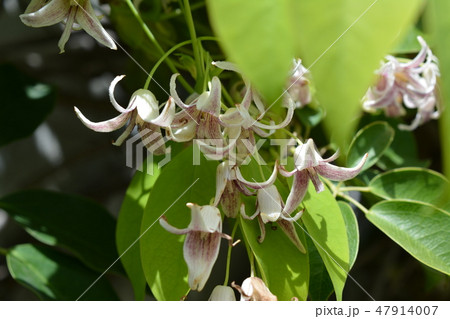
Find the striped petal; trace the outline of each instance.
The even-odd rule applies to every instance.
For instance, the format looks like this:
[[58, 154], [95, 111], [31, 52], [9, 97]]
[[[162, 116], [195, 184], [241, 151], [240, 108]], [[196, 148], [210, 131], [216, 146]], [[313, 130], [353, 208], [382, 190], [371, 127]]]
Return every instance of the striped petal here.
[[[20, 18], [23, 23], [28, 26], [38, 28], [36, 27], [41, 27], [50, 26], [58, 23], [64, 20], [69, 13], [70, 5], [70, 1], [52, 0], [50, 2], [36, 11], [31, 13], [27, 13], [20, 15]], [[42, 4], [34, 3], [30, 3], [30, 7], [33, 4], [33, 8], [41, 5]], [[26, 12], [31, 9], [27, 8]]]
[[325, 163], [314, 168], [318, 173], [324, 177], [334, 181], [342, 181], [351, 179], [357, 176], [362, 169], [367, 159], [368, 155], [367, 152], [359, 163], [355, 167], [351, 168], [340, 167], [327, 163]]
[[75, 112], [77, 116], [82, 122], [85, 126], [97, 132], [111, 132], [116, 130], [124, 126], [131, 117], [131, 113], [129, 112], [121, 114], [112, 119], [106, 121], [100, 122], [93, 122], [89, 120], [82, 114], [78, 108], [74, 107]]

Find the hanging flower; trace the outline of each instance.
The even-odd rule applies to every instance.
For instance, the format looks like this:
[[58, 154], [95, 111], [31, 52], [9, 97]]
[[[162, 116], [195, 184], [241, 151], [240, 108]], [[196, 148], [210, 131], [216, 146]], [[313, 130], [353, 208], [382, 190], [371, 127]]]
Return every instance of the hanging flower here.
[[309, 180], [311, 180], [317, 192], [324, 191], [324, 186], [318, 175], [320, 175], [334, 181], [343, 181], [351, 179], [358, 175], [364, 165], [368, 155], [367, 153], [354, 168], [346, 168], [334, 166], [328, 163], [338, 158], [338, 151], [328, 159], [323, 159], [316, 149], [312, 139], [308, 139], [307, 142], [297, 147], [294, 153], [294, 162], [295, 168], [290, 172], [280, 165], [280, 174], [286, 177], [294, 176], [292, 187], [284, 208], [284, 212], [288, 213], [294, 211], [302, 201], [307, 191]]
[[97, 132], [111, 132], [120, 129], [128, 123], [125, 130], [113, 144], [119, 146], [131, 133], [134, 127], [137, 125], [142, 141], [149, 151], [157, 155], [165, 154], [165, 147], [163, 137], [160, 128], [169, 126], [173, 119], [175, 111], [175, 104], [170, 97], [160, 115], [159, 112], [159, 105], [154, 95], [149, 90], [140, 89], [134, 92], [130, 100], [128, 107], [124, 108], [118, 104], [114, 97], [114, 90], [116, 85], [125, 75], [115, 77], [110, 86], [109, 91], [110, 100], [113, 105], [121, 114], [114, 118], [106, 121], [95, 123], [89, 120], [75, 107], [75, 112], [84, 125]]
[[432, 119], [437, 119], [440, 115], [441, 111], [439, 105], [437, 95], [437, 79], [440, 75], [436, 57], [432, 53], [425, 41], [419, 35], [418, 40], [422, 47], [417, 56], [412, 60], [408, 62], [401, 62], [396, 58], [392, 56], [386, 56], [386, 61], [377, 72], [379, 76], [376, 86], [368, 90], [363, 100], [363, 109], [369, 112], [373, 112], [379, 109], [383, 109], [387, 117], [398, 117], [406, 114], [405, 110], [402, 105], [403, 104], [409, 109], [417, 109], [416, 117], [410, 125], [399, 125], [399, 128], [405, 130], [413, 130], [422, 124]]
[[241, 214], [244, 219], [252, 220], [257, 217], [260, 228], [261, 234], [258, 239], [259, 243], [263, 242], [265, 238], [265, 224], [269, 222], [277, 222], [280, 227], [297, 248], [303, 253], [307, 253], [297, 234], [293, 222], [297, 221], [303, 214], [303, 210], [299, 212], [293, 217], [289, 216], [292, 211], [288, 212], [283, 210], [284, 204], [282, 199], [275, 185], [271, 185], [260, 189], [259, 189], [257, 193], [256, 212], [251, 216], [246, 216], [244, 203], [241, 206]]
[[60, 50], [63, 54], [65, 45], [68, 40], [75, 22], [97, 41], [111, 49], [117, 49], [113, 39], [103, 28], [96, 15], [89, 0], [32, 0], [26, 10], [24, 14], [20, 15], [21, 21], [26, 25], [34, 28], [49, 26], [65, 21], [65, 28], [61, 37], [58, 43]]
[[231, 287], [227, 286], [217, 285], [213, 290], [208, 300], [209, 301], [236, 301], [236, 298], [233, 290]]
[[268, 180], [260, 183], [247, 181], [242, 175], [237, 165], [232, 165], [227, 161], [218, 164], [216, 175], [216, 191], [214, 205], [216, 206], [220, 203], [224, 213], [227, 217], [234, 218], [236, 217], [240, 206], [240, 193], [250, 196], [253, 195], [252, 190], [257, 190], [271, 185], [275, 182], [277, 175], [277, 165], [275, 165], [272, 173]]
[[230, 285], [240, 292], [241, 296], [241, 301], [278, 301], [277, 296], [273, 295], [265, 284], [260, 278], [256, 277], [250, 277], [245, 279], [241, 286], [237, 285], [234, 282]]
[[[292, 74], [289, 78], [288, 83], [287, 93], [285, 96], [292, 99], [295, 105], [295, 108], [300, 108], [310, 103], [311, 101], [310, 76], [311, 77], [309, 70], [304, 67], [301, 62], [301, 59], [293, 59], [293, 67]], [[290, 102], [285, 99], [285, 105]]]
[[159, 221], [162, 227], [168, 231], [175, 234], [180, 235], [186, 234], [183, 250], [183, 255], [188, 267], [189, 274], [188, 279], [189, 285], [191, 289], [201, 291], [206, 283], [219, 253], [220, 241], [221, 238], [232, 240], [230, 236], [222, 233], [222, 222], [220, 212], [216, 207], [208, 205], [204, 206], [199, 206], [188, 202], [187, 206], [191, 209], [191, 221], [187, 228], [183, 229], [179, 229], [174, 227], [169, 224], [163, 215]]

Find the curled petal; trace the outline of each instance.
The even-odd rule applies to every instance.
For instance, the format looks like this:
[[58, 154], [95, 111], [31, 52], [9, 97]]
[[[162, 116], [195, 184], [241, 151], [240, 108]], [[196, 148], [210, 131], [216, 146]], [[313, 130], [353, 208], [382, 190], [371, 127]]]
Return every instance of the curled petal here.
[[175, 105], [174, 101], [170, 96], [165, 106], [160, 115], [156, 118], [150, 121], [149, 122], [158, 126], [163, 127], [169, 127], [172, 122], [174, 118], [175, 110]]
[[296, 210], [299, 205], [303, 199], [306, 193], [308, 185], [309, 179], [307, 171], [298, 171], [294, 176], [293, 183], [284, 208], [284, 213], [289, 215]]
[[69, 12], [65, 27], [62, 35], [59, 41], [58, 42], [58, 46], [60, 49], [60, 53], [64, 53], [65, 51], [65, 45], [67, 42], [70, 36], [75, 18], [77, 8], [73, 6], [69, 7]]
[[300, 252], [305, 253], [306, 253], [306, 249], [305, 248], [301, 242], [295, 229], [295, 227], [292, 221], [287, 220], [283, 219], [279, 219], [281, 220], [278, 220], [278, 224], [280, 227], [291, 241], [299, 250]]
[[295, 105], [293, 103], [289, 103], [289, 104], [286, 117], [283, 122], [280, 123], [276, 125], [267, 125], [260, 123], [256, 121], [255, 120], [254, 125], [260, 128], [265, 129], [275, 130], [278, 129], [283, 128], [289, 124], [291, 122], [294, 112]]
[[[109, 86], [109, 93], [110, 101], [116, 110], [117, 110], [122, 113], [129, 111], [132, 106], [132, 104], [131, 102], [130, 104], [126, 109], [121, 106], [117, 102], [114, 97], [114, 93], [115, 87], [119, 81], [125, 77], [125, 75], [119, 75], [121, 76], [116, 76]], [[133, 107], [135, 108], [136, 106], [135, 104]]]
[[93, 122], [89, 120], [82, 114], [78, 108], [74, 107], [75, 112], [77, 116], [82, 122], [85, 126], [97, 132], [111, 132], [116, 130], [124, 126], [131, 117], [131, 112], [123, 113], [112, 119], [106, 121], [100, 122]]
[[175, 74], [173, 74], [170, 80], [170, 94], [171, 96], [174, 100], [177, 105], [184, 109], [187, 109], [193, 106], [193, 104], [191, 104], [189, 105], [184, 103], [180, 98], [176, 90], [176, 78], [180, 75], [177, 73]]
[[159, 105], [157, 100], [153, 93], [148, 90], [142, 89], [138, 89], [140, 90], [135, 91], [132, 96], [130, 100], [132, 105], [134, 105], [130, 107], [136, 107], [138, 115], [142, 120], [146, 122], [150, 122], [159, 116]]
[[243, 202], [240, 207], [240, 213], [243, 218], [248, 220], [252, 220], [258, 216], [259, 214], [259, 209], [257, 209], [255, 213], [251, 216], [248, 216], [245, 211], [245, 205]]
[[213, 61], [212, 64], [213, 65], [221, 69], [234, 72], [241, 73], [237, 66], [233, 63], [225, 61]]
[[290, 177], [294, 175], [297, 171], [297, 169], [295, 169], [291, 171], [286, 170], [283, 166], [279, 165], [279, 171], [282, 176], [286, 177]]
[[338, 167], [334, 165], [327, 163], [314, 167], [317, 173], [328, 179], [336, 181], [342, 181], [351, 179], [358, 175], [362, 169], [367, 159], [368, 154], [366, 153], [359, 163], [353, 168], [348, 168]]
[[227, 181], [229, 178], [230, 170], [229, 166], [227, 162], [222, 162], [217, 166], [216, 173], [216, 191], [214, 203], [214, 206], [217, 206], [224, 191], [227, 183]]
[[200, 95], [197, 101], [197, 109], [201, 111], [206, 112], [214, 116], [219, 116], [221, 107], [221, 85], [220, 81], [217, 76], [213, 76], [211, 83], [211, 90]]
[[[76, 21], [86, 32], [100, 43], [111, 49], [116, 50], [117, 48], [113, 39], [105, 30], [97, 18], [95, 13], [89, 0], [86, 0], [84, 6], [77, 8]], [[52, 0], [53, 3], [56, 0]]]
[[253, 189], [259, 189], [267, 187], [273, 184], [275, 181], [277, 177], [278, 168], [278, 163], [275, 163], [273, 171], [271, 175], [267, 181], [263, 182], [250, 182], [245, 179], [242, 175], [238, 167], [237, 166], [234, 172], [235, 172], [236, 179], [241, 183], [248, 187], [252, 188]]
[[179, 235], [183, 235], [189, 233], [190, 229], [188, 228], [183, 229], [179, 229], [169, 224], [165, 216], [162, 216], [159, 220], [160, 225], [166, 230], [171, 233]]
[[36, 28], [48, 26], [56, 24], [62, 21], [68, 15], [70, 7], [70, 1], [57, 1], [53, 0], [41, 8], [37, 11], [32, 13], [28, 13], [20, 15], [20, 19], [25, 25]]
[[235, 146], [237, 140], [236, 139], [232, 139], [230, 140], [228, 145], [224, 146], [222, 146], [210, 145], [204, 142], [200, 139], [195, 140], [195, 141], [204, 155], [209, 159], [212, 160], [220, 160], [226, 157]]
[[308, 175], [312, 182], [314, 186], [317, 193], [319, 193], [323, 191], [324, 190], [324, 186], [317, 173], [315, 169], [316, 168], [307, 168], [306, 170], [308, 174]]
[[265, 224], [260, 214], [258, 214], [257, 218], [260, 230], [261, 235], [258, 237], [258, 241], [260, 244], [264, 241], [266, 233], [265, 228]]

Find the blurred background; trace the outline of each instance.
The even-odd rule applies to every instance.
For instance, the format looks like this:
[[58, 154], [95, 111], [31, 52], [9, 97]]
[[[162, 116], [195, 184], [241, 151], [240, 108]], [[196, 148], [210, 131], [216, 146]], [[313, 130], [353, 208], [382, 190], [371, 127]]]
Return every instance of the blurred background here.
[[[85, 196], [105, 206], [113, 216], [117, 216], [127, 187], [135, 171], [125, 165], [125, 148], [111, 145], [117, 134], [104, 134], [96, 133], [84, 127], [75, 115], [72, 107], [76, 106], [90, 119], [97, 122], [117, 115], [108, 99], [108, 87], [116, 75], [142, 72], [138, 79], [146, 76], [122, 49], [113, 51], [101, 46], [84, 32], [72, 32], [64, 54], [59, 54], [57, 43], [63, 29], [62, 25], [36, 29], [27, 27], [21, 23], [19, 16], [26, 8], [28, 1], [0, 0], [0, 63], [14, 66], [21, 73], [53, 87], [56, 93], [56, 104], [44, 122], [29, 136], [0, 148], [0, 197], [24, 189], [46, 189]], [[344, 289], [344, 300], [370, 300], [352, 278], [377, 300], [450, 300], [450, 281], [448, 277], [421, 264], [367, 221], [362, 214], [358, 213], [361, 240], [358, 258]], [[4, 256], [0, 254], [0, 300], [39, 300], [34, 294], [14, 281], [9, 274]], [[439, 142], [429, 137], [437, 136], [437, 123], [433, 121], [416, 130], [416, 134], [424, 143], [419, 142], [421, 159], [431, 160], [431, 168], [440, 170]], [[35, 242], [32, 238], [0, 209], [0, 247], [8, 248], [20, 243]], [[241, 246], [233, 251], [231, 279], [240, 284], [248, 275], [248, 260]], [[110, 280], [121, 300], [133, 300], [132, 288], [127, 279], [119, 276], [110, 276]], [[143, 85], [123, 81], [125, 85], [116, 87], [115, 96], [122, 105], [126, 105], [131, 92]], [[214, 285], [213, 278], [202, 293], [190, 293], [188, 300], [207, 299]], [[221, 281], [226, 250], [221, 248], [221, 254], [213, 272]], [[94, 7], [108, 12], [109, 6], [93, 1]], [[106, 20], [102, 21], [110, 35], [116, 35]], [[8, 113], [0, 112], [0, 117], [7, 117]], [[145, 69], [150, 69], [152, 65], [144, 64]], [[164, 79], [161, 84], [169, 84]]]

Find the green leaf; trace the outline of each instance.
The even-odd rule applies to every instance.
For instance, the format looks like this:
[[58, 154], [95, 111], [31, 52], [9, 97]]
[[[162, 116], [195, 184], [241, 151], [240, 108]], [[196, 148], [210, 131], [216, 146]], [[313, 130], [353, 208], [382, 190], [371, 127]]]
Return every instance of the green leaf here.
[[355, 215], [350, 205], [346, 202], [338, 201], [338, 204], [345, 222], [349, 247], [349, 269], [351, 269], [355, 263], [358, 252], [359, 246], [359, 232], [358, 223]]
[[387, 122], [374, 122], [359, 130], [353, 140], [348, 151], [347, 162], [347, 166], [352, 167], [357, 165], [365, 154], [368, 153], [368, 157], [362, 170], [366, 170], [375, 164], [381, 157], [390, 145], [394, 137], [394, 129], [391, 128]]
[[381, 202], [373, 206], [366, 216], [371, 222], [407, 251], [414, 257], [423, 263], [446, 274], [450, 274], [450, 244], [448, 240], [450, 235], [450, 214], [429, 204], [411, 201], [393, 200]]
[[330, 297], [334, 290], [332, 282], [322, 259], [319, 253], [312, 240], [307, 236], [305, 236], [306, 238], [308, 250], [310, 266], [310, 275], [309, 292], [309, 296], [312, 301], [326, 301]]
[[289, 13], [292, 9], [289, 1], [284, 0], [280, 1], [266, 0], [252, 1], [230, 0], [207, 0], [210, 20], [215, 32], [219, 37], [224, 50], [230, 60], [236, 63], [245, 75], [267, 99], [267, 101], [272, 102], [279, 97], [286, 82], [289, 71], [292, 65], [292, 60], [294, 56], [294, 31], [291, 25]]
[[371, 192], [385, 199], [399, 199], [412, 200], [440, 206], [446, 201], [446, 194], [448, 190], [449, 184], [445, 177], [438, 173], [431, 170], [419, 168], [403, 168], [386, 172], [375, 177], [369, 184]]
[[356, 119], [361, 111], [361, 99], [374, 80], [374, 71], [379, 68], [379, 63], [404, 35], [416, 17], [422, 4], [422, 0], [399, 0], [395, 1], [385, 0], [374, 1], [370, 0], [305, 0], [291, 2], [290, 12], [295, 23], [297, 52], [304, 61], [304, 65], [310, 69], [318, 100], [326, 111], [325, 124], [329, 132], [341, 148], [345, 149], [346, 144], [357, 123]]
[[[77, 300], [98, 278], [99, 274], [87, 268], [77, 260], [62, 253], [48, 247], [29, 244], [24, 244], [16, 246], [9, 250], [6, 257], [8, 269], [14, 279], [37, 294], [42, 300]], [[101, 278], [84, 294], [80, 300], [116, 300], [118, 299], [113, 289], [105, 278]]]
[[402, 41], [391, 51], [391, 54], [399, 55], [400, 54], [408, 54], [415, 53], [419, 52], [421, 48], [420, 44], [417, 39], [418, 36], [424, 37], [425, 36], [423, 32], [413, 25], [406, 34]]
[[322, 108], [319, 107], [315, 108], [307, 106], [295, 110], [295, 113], [297, 117], [305, 126], [314, 127], [318, 125], [322, 120], [324, 116], [324, 112]]
[[0, 66], [0, 94], [2, 101], [0, 107], [0, 146], [13, 142], [15, 140], [26, 137], [32, 134], [37, 127], [43, 122], [53, 109], [55, 98], [54, 90], [49, 86], [38, 82], [28, 77], [11, 65], [4, 64]]
[[63, 247], [69, 250], [88, 266], [101, 272], [108, 268], [118, 257], [114, 245], [114, 236], [115, 222], [112, 216], [103, 207], [92, 201], [78, 196], [41, 190], [28, 190], [9, 195], [0, 200], [0, 206], [34, 238], [47, 245]]
[[154, 186], [144, 210], [141, 229], [142, 236], [140, 240], [142, 265], [146, 279], [156, 299], [161, 300], [179, 300], [188, 293], [189, 287], [187, 281], [188, 270], [183, 258], [183, 248], [184, 236], [175, 235], [168, 232], [160, 226], [158, 220], [164, 214], [171, 225], [181, 228], [187, 227], [190, 221], [190, 210], [186, 207], [186, 203], [191, 202], [201, 205], [207, 205], [215, 193], [215, 179], [217, 162], [207, 161], [201, 156], [201, 165], [193, 165], [193, 155], [192, 146], [178, 155], [165, 167]]
[[[450, 2], [446, 0], [427, 1], [428, 7], [426, 18], [427, 25], [431, 32], [435, 48], [434, 52], [439, 60], [439, 64], [441, 76], [441, 82], [439, 86], [439, 90], [442, 94], [443, 101], [443, 105], [449, 105], [450, 97], [450, 57], [448, 53], [450, 52], [450, 22], [448, 18], [448, 13], [450, 10]], [[442, 164], [445, 175], [450, 179], [450, 114], [449, 107], [446, 107], [441, 116], [439, 125], [441, 142], [442, 156]]]
[[349, 242], [347, 236], [346, 224], [339, 207], [335, 199], [326, 187], [320, 194], [316, 192], [311, 182], [303, 203], [306, 209], [303, 215], [302, 220], [305, 225], [309, 235], [312, 239], [325, 265], [333, 284], [337, 300], [342, 300], [342, 293], [349, 268]]
[[122, 204], [117, 223], [116, 232], [116, 243], [118, 252], [121, 257], [121, 261], [133, 287], [136, 300], [144, 300], [145, 296], [146, 280], [141, 264], [140, 245], [139, 240], [142, 218], [145, 206], [150, 195], [150, 192], [160, 173], [157, 163], [153, 163], [153, 175], [147, 174], [146, 164], [142, 170], [136, 172], [126, 192], [124, 200]]
[[[279, 226], [274, 229], [268, 224], [265, 225], [266, 231], [266, 236], [264, 241], [261, 245], [257, 240], [260, 235], [260, 229], [256, 219], [252, 221], [246, 220], [240, 217], [241, 228], [246, 241], [249, 245], [251, 250], [254, 255], [260, 270], [262, 278], [265, 281], [271, 292], [277, 296], [279, 300], [291, 300], [294, 296], [301, 300], [306, 300], [308, 294], [309, 278], [309, 265], [308, 254], [301, 253], [298, 249], [285, 234]], [[254, 214], [255, 202], [255, 197], [245, 197], [245, 202], [247, 215]], [[296, 223], [295, 227], [302, 243], [306, 242], [304, 234]], [[282, 188], [277, 185], [279, 190]], [[274, 223], [273, 226], [278, 225]]]

